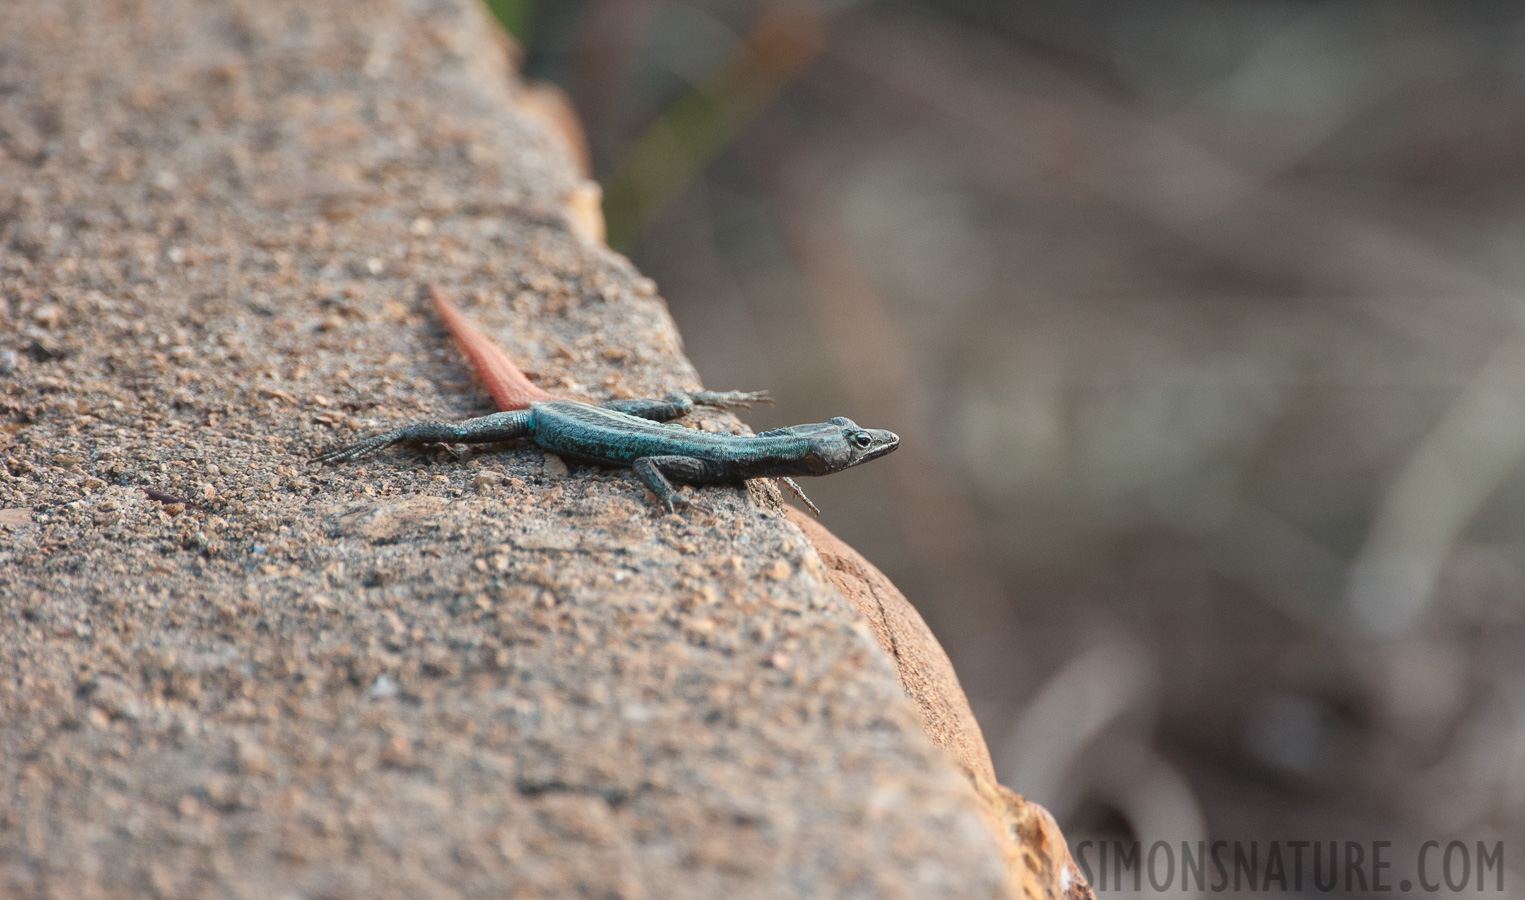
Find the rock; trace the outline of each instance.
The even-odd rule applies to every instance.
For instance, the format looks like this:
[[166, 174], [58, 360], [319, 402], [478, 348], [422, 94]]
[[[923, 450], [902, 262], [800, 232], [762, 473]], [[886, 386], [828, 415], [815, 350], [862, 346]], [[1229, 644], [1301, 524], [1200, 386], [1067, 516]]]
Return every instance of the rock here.
[[[427, 416], [455, 420], [490, 410], [419, 299], [425, 282], [482, 301], [467, 313], [548, 385], [607, 385], [652, 396], [698, 384], [660, 299], [629, 263], [596, 243], [583, 181], [561, 140], [514, 106], [515, 83], [479, 5], [469, 0], [227, 0], [0, 3], [0, 248], [9, 303], [58, 305], [43, 339], [31, 315], [0, 316], [0, 346], [41, 342], [6, 383], [0, 497], [7, 537], [0, 579], [0, 670], [20, 674], [0, 696], [0, 896], [813, 896], [1000, 897], [1013, 883], [984, 803], [956, 763], [928, 740], [888, 661], [787, 519], [730, 486], [684, 490], [693, 507], [675, 516], [650, 506], [629, 474], [581, 467], [554, 481], [532, 447], [474, 450], [470, 462], [436, 450], [394, 450], [359, 464], [319, 469], [307, 460], [339, 439]], [[477, 492], [471, 461], [491, 452], [503, 485]], [[642, 353], [609, 359], [591, 335], [613, 335]]]
[[546, 477], [553, 479], [565, 478], [570, 472], [569, 468], [561, 457], [552, 453], [544, 453], [543, 458], [544, 469]]
[[137, 719], [139, 715], [139, 701], [138, 694], [120, 679], [108, 676], [99, 676], [85, 685], [83, 692], [92, 705], [113, 718]]
[[15, 508], [0, 509], [0, 528], [15, 529], [30, 524], [33, 517], [33, 510], [26, 507], [19, 507]]
[[788, 516], [802, 530], [825, 562], [832, 585], [855, 607], [894, 664], [902, 689], [915, 705], [928, 738], [954, 755], [984, 802], [987, 822], [1001, 841], [1015, 883], [1013, 894], [1047, 900], [1096, 900], [1070, 853], [1059, 829], [1049, 812], [999, 784], [985, 739], [945, 651], [909, 600], [875, 567], [805, 512], [788, 506]]

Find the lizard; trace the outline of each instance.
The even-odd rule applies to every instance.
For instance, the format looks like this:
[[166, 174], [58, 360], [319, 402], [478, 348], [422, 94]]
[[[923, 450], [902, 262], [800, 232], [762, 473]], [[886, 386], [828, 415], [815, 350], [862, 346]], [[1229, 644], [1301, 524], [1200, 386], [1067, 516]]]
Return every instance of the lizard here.
[[712, 434], [665, 424], [700, 405], [721, 408], [749, 408], [752, 402], [771, 402], [766, 391], [671, 391], [661, 399], [623, 399], [594, 404], [559, 397], [534, 384], [493, 342], [471, 325], [437, 285], [429, 284], [428, 292], [442, 321], [498, 405], [500, 412], [455, 423], [428, 421], [404, 426], [320, 453], [314, 460], [328, 465], [347, 462], [398, 444], [418, 446], [440, 443], [495, 443], [528, 439], [548, 451], [583, 462], [628, 467], [671, 513], [689, 505], [671, 482], [701, 485], [742, 481], [753, 478], [777, 478], [818, 517], [819, 510], [792, 478], [832, 474], [890, 453], [899, 446], [899, 437], [891, 431], [861, 427], [844, 416], [822, 423], [791, 426], [751, 435]]

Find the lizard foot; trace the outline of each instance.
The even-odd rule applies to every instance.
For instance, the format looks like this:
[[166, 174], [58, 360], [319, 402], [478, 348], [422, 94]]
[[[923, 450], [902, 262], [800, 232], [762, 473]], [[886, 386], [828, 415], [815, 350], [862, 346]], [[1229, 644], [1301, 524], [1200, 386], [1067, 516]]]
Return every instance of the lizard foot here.
[[314, 462], [327, 465], [345, 463], [374, 453], [396, 442], [392, 434], [384, 434], [327, 450], [310, 458]]
[[648, 492], [648, 501], [654, 500], [656, 504], [664, 507], [667, 514], [674, 514], [681, 510], [691, 509], [691, 502], [679, 495], [675, 492], [666, 496], [660, 496], [652, 492]]

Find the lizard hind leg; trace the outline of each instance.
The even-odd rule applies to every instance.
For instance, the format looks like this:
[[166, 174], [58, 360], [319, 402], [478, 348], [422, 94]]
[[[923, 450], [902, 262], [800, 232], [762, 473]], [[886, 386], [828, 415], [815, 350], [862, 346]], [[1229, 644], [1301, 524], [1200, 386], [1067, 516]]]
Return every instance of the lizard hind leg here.
[[534, 430], [533, 414], [528, 411], [508, 411], [455, 423], [426, 422], [403, 427], [350, 444], [331, 449], [314, 457], [316, 462], [334, 464], [347, 462], [379, 451], [395, 444], [426, 445], [436, 443], [496, 443], [530, 436]]

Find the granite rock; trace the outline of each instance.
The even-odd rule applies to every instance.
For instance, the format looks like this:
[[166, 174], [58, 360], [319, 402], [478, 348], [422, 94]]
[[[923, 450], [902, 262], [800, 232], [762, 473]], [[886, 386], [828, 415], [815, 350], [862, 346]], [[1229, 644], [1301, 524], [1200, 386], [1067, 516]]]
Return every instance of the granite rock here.
[[[682, 516], [659, 512], [627, 472], [575, 467], [563, 476], [531, 447], [391, 453], [358, 465], [318, 469], [307, 457], [352, 435], [423, 417], [459, 418], [491, 409], [422, 301], [421, 285], [437, 281], [548, 389], [595, 398], [641, 395], [697, 383], [654, 285], [592, 238], [586, 184], [558, 134], [515, 102], [519, 88], [482, 12], [465, 0], [382, 0], [364, 4], [283, 0], [70, 0], [0, 4], [0, 670], [0, 893], [6, 896], [447, 897], [999, 897], [1012, 887], [1001, 849], [960, 766], [928, 740], [887, 659], [769, 488], [703, 488]], [[685, 424], [737, 429], [732, 416], [707, 410]]]

